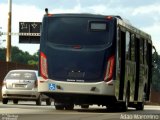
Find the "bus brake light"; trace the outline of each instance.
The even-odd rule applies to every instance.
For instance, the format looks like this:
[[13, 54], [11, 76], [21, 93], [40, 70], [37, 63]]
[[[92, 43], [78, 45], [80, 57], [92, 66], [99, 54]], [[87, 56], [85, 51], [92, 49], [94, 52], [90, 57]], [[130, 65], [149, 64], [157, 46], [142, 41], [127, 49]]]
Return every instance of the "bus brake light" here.
[[47, 13], [48, 17], [52, 17], [54, 15], [52, 14], [48, 14]]
[[42, 52], [40, 52], [40, 73], [43, 78], [46, 79], [48, 78], [48, 74], [47, 65], [47, 59], [46, 55]]
[[113, 17], [111, 16], [107, 16], [106, 19], [108, 20], [112, 20]]
[[112, 56], [108, 59], [108, 62], [105, 75], [104, 80], [105, 81], [107, 82], [111, 80], [113, 76], [114, 63], [115, 59], [114, 55]]

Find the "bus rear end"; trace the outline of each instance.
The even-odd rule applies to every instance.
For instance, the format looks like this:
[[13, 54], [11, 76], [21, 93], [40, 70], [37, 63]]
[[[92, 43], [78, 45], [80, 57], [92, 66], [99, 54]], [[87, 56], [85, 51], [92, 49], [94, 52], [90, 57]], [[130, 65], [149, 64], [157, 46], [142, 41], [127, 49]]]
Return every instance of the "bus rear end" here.
[[40, 77], [39, 78], [38, 91], [51, 97], [55, 100], [56, 109], [73, 108], [73, 104], [84, 105], [88, 105], [92, 104], [105, 105], [111, 102], [115, 101], [115, 87], [114, 83], [115, 75], [115, 41], [116, 37], [115, 35], [116, 31], [115, 26], [116, 21], [115, 18], [98, 15], [82, 14], [60, 14], [50, 15], [44, 15], [42, 26], [40, 49], [39, 73]]

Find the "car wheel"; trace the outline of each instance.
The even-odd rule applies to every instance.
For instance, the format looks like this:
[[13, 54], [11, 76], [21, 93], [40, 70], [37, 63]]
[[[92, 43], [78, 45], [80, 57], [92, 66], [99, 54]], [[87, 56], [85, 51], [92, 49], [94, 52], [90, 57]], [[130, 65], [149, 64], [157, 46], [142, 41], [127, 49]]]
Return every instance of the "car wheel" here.
[[3, 104], [7, 104], [8, 103], [8, 99], [4, 98], [3, 97], [2, 102]]
[[42, 103], [42, 98], [40, 94], [38, 98], [36, 101], [36, 105], [41, 105]]
[[51, 99], [49, 98], [47, 99], [46, 100], [46, 105], [51, 105]]
[[13, 100], [13, 102], [14, 104], [18, 104], [18, 100]]

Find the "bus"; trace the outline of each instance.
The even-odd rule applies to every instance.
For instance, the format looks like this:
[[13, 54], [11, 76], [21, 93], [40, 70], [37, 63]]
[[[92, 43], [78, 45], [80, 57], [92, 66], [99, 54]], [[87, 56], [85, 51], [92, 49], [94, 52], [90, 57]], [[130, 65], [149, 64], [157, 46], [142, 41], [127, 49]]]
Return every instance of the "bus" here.
[[92, 14], [81, 14], [83, 13], [75, 14], [50, 14], [46, 13], [43, 18], [40, 41], [39, 68], [39, 74], [38, 91], [54, 99], [54, 105], [57, 110], [73, 110], [75, 105], [78, 105], [82, 108], [89, 108], [90, 105], [106, 106], [107, 109], [117, 109], [123, 111], [127, 111], [128, 107], [132, 107], [138, 110], [144, 110], [144, 102], [149, 100], [152, 74], [152, 43], [151, 36], [130, 24], [124, 20], [119, 16], [102, 15]]

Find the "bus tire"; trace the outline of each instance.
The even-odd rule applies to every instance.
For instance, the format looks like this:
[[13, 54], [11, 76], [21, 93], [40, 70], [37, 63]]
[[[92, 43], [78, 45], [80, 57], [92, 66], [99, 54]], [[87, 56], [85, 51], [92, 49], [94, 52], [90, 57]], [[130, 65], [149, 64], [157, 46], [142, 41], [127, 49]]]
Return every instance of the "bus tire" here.
[[52, 100], [49, 98], [47, 99], [46, 100], [46, 105], [51, 105]]
[[63, 103], [58, 102], [54, 102], [55, 109], [58, 110], [64, 110], [65, 106]]
[[126, 94], [125, 103], [126, 111], [127, 111], [129, 106], [130, 98], [130, 86], [129, 83], [126, 91]]
[[144, 102], [139, 102], [136, 107], [136, 110], [144, 110]]
[[105, 106], [107, 107], [107, 111], [112, 112], [116, 112], [114, 111], [118, 110], [116, 106], [115, 106], [109, 105], [111, 106]]
[[56, 110], [64, 110], [64, 106], [62, 105], [55, 105]]
[[136, 107], [136, 110], [144, 110], [144, 105], [146, 97], [146, 90], [145, 92], [146, 88], [145, 90], [146, 86], [145, 86], [143, 94], [143, 98], [142, 102], [139, 102]]
[[86, 109], [90, 108], [89, 107], [89, 105], [88, 104], [85, 104], [81, 105], [81, 108]]
[[129, 83], [128, 83], [126, 91], [125, 101], [123, 102], [121, 107], [120, 110], [124, 112], [128, 110], [129, 103], [130, 101], [130, 87]]
[[18, 100], [16, 99], [14, 99], [13, 102], [14, 104], [18, 104]]
[[3, 98], [2, 101], [3, 104], [7, 104], [8, 103], [8, 99], [7, 98]]
[[74, 104], [70, 103], [71, 104], [66, 104], [65, 106], [65, 110], [73, 110], [74, 108]]

